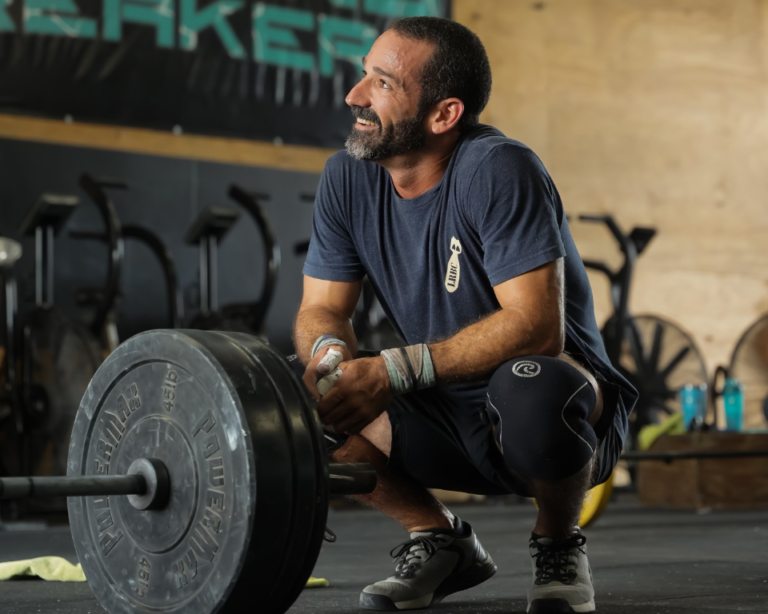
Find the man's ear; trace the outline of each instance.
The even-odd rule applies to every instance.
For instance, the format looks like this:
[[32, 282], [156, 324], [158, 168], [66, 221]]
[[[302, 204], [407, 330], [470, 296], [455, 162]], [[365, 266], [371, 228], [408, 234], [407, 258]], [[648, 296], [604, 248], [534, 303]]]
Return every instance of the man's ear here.
[[442, 134], [446, 133], [456, 126], [464, 112], [464, 104], [459, 98], [447, 98], [437, 103], [433, 108], [429, 115], [431, 131], [435, 134]]

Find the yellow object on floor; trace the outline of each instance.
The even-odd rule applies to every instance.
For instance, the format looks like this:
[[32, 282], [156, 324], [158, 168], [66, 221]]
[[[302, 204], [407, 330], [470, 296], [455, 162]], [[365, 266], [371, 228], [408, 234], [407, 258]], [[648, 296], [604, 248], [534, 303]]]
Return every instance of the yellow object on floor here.
[[61, 557], [47, 556], [28, 560], [0, 563], [0, 580], [6, 580], [21, 576], [36, 576], [44, 580], [68, 582], [82, 582], [86, 580], [80, 564], [74, 565]]
[[638, 435], [638, 446], [640, 450], [648, 450], [652, 445], [661, 435], [670, 434], [682, 434], [686, 432], [685, 426], [682, 413], [675, 413], [670, 416], [660, 423], [648, 425], [642, 428]]
[[613, 485], [613, 473], [607, 481], [589, 490], [586, 494], [579, 520], [579, 527], [585, 528], [597, 520], [605, 510], [610, 501]]
[[[33, 559], [0, 563], [0, 581], [13, 579], [14, 577], [29, 576], [35, 576], [47, 581], [76, 582], [83, 582], [87, 580], [80, 564], [74, 565], [61, 557], [47, 556]], [[306, 588], [320, 588], [330, 586], [327, 579], [310, 577], [306, 584]]]
[[[605, 510], [610, 501], [613, 485], [613, 473], [606, 482], [594, 487], [587, 492], [584, 501], [579, 520], [579, 527], [583, 529], [597, 520]], [[534, 497], [533, 502], [538, 510], [538, 505]]]

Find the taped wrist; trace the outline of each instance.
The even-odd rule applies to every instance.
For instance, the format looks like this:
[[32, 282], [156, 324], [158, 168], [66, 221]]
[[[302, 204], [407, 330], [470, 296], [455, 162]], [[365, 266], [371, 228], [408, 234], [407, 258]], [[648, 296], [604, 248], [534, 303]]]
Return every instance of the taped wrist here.
[[384, 350], [380, 353], [385, 361], [390, 380], [393, 393], [397, 396], [413, 391], [434, 386], [436, 378], [430, 350], [427, 344], [418, 344], [407, 347]]
[[314, 344], [311, 353], [311, 357], [313, 358], [319, 350], [325, 347], [332, 345], [340, 346], [344, 348], [349, 352], [349, 348], [345, 342], [341, 340], [330, 334], [325, 334], [317, 338]]

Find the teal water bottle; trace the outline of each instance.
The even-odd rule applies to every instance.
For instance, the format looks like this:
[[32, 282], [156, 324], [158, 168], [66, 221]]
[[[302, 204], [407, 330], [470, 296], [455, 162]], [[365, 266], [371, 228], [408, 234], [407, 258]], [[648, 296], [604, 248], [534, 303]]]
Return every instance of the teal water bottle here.
[[679, 389], [679, 397], [684, 424], [687, 431], [698, 431], [703, 429], [705, 421], [706, 411], [706, 392], [707, 388], [706, 384], [686, 384]]
[[[728, 369], [722, 366], [718, 366], [715, 372], [712, 388], [712, 397], [713, 405], [717, 408], [717, 398], [722, 397], [724, 410], [725, 422], [725, 431], [738, 432], [742, 430], [744, 417], [744, 386], [736, 379], [732, 377]], [[723, 383], [722, 388], [718, 388], [718, 382], [721, 375]]]
[[744, 414], [744, 386], [735, 378], [728, 377], [725, 381], [722, 393], [724, 404], [724, 408], [726, 427], [726, 431], [738, 432], [742, 430]]

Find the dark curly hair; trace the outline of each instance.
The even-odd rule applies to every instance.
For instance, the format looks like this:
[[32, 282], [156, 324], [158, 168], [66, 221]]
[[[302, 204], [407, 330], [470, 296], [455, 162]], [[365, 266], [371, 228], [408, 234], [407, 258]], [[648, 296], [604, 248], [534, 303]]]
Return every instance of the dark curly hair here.
[[404, 38], [431, 43], [436, 48], [423, 68], [422, 79], [422, 91], [419, 103], [420, 113], [424, 113], [440, 100], [452, 97], [459, 98], [464, 104], [464, 113], [458, 124], [461, 132], [479, 123], [479, 116], [489, 100], [492, 83], [491, 69], [485, 49], [479, 38], [469, 28], [448, 19], [436, 17], [413, 17], [395, 20], [388, 28]]

